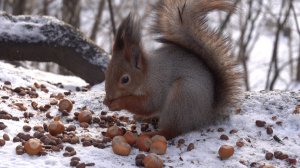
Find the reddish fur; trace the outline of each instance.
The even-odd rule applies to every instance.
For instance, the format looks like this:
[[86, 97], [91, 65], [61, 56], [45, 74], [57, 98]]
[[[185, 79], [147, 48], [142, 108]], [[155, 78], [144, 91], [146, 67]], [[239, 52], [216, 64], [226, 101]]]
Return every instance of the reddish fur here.
[[110, 110], [114, 111], [118, 110], [125, 109], [135, 114], [144, 116], [153, 114], [155, 112], [149, 112], [148, 109], [149, 109], [146, 102], [147, 102], [148, 96], [125, 96], [112, 101], [110, 105], [108, 105], [110, 109]]

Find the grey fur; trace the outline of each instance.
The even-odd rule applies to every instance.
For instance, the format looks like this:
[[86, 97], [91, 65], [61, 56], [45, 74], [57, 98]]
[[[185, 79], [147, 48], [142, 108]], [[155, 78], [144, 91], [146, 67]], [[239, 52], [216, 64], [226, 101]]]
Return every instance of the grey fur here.
[[[179, 133], [187, 132], [201, 127], [210, 123], [213, 119], [214, 114], [211, 111], [213, 103], [214, 88], [214, 84], [212, 75], [202, 61], [194, 55], [181, 49], [180, 47], [176, 47], [172, 45], [167, 45], [150, 54], [147, 58], [147, 62], [149, 66], [149, 71], [145, 82], [146, 90], [149, 90], [153, 95], [152, 104], [158, 111], [157, 113], [160, 119], [159, 122], [159, 127], [163, 129], [169, 129]], [[176, 82], [180, 83], [179, 92], [174, 97], [172, 94], [177, 91]]]

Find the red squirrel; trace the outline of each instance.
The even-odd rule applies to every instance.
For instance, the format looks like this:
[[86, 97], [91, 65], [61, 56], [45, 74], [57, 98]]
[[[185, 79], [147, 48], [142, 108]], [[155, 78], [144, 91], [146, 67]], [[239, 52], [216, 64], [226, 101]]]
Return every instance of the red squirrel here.
[[123, 109], [140, 116], [159, 116], [158, 131], [148, 133], [150, 136], [158, 134], [164, 136], [169, 139], [181, 134], [212, 124], [226, 114], [227, 106], [235, 103], [238, 99], [241, 92], [240, 85], [241, 74], [237, 68], [231, 54], [231, 49], [228, 40], [208, 27], [206, 15], [211, 11], [216, 10], [220, 10], [228, 12], [233, 12], [234, 8], [230, 1], [222, 0], [162, 0], [157, 3], [154, 9], [154, 22], [151, 28], [151, 32], [158, 37], [158, 40], [162, 45], [157, 49], [148, 53], [144, 50], [141, 40], [141, 26], [139, 21], [131, 14], [122, 22], [117, 31], [113, 47], [112, 57], [107, 69], [105, 85], [106, 95], [104, 102], [110, 110], [115, 111]]

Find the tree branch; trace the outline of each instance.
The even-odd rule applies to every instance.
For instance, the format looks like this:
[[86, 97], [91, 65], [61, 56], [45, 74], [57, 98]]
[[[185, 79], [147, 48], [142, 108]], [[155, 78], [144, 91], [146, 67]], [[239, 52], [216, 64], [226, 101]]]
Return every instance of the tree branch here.
[[115, 36], [116, 32], [116, 28], [114, 18], [114, 14], [111, 1], [112, 0], [108, 0], [109, 6], [110, 17], [112, 26], [112, 28], [114, 36]]
[[[23, 60], [46, 62], [54, 62], [66, 68], [92, 85], [102, 82], [104, 79], [104, 72], [109, 60], [107, 53], [97, 46], [90, 40], [85, 37], [80, 31], [71, 26], [51, 17], [33, 16], [12, 16], [5, 13], [0, 13], [0, 18], [3, 22], [0, 26], [0, 54], [0, 59], [16, 61], [25, 61]], [[12, 31], [17, 30], [19, 31]]]

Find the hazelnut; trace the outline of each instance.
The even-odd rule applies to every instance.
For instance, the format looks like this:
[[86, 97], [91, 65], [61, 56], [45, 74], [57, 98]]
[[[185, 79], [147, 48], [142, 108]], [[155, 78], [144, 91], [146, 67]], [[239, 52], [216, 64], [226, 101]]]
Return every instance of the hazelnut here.
[[244, 145], [244, 142], [241, 140], [239, 140], [236, 142], [236, 146], [241, 147], [245, 146]]
[[165, 154], [167, 149], [167, 145], [166, 143], [162, 141], [157, 140], [153, 142], [150, 147], [150, 152], [153, 153], [160, 155], [161, 155]]
[[147, 136], [143, 135], [141, 136], [139, 136], [136, 142], [137, 148], [141, 151], [143, 151], [148, 152], [150, 149], [150, 147], [152, 143], [151, 139]]
[[297, 160], [293, 158], [288, 158], [287, 161], [289, 164], [290, 165], [296, 165], [297, 164]]
[[9, 135], [5, 133], [3, 134], [3, 138], [5, 141], [9, 141], [10, 139]]
[[48, 127], [48, 130], [51, 135], [55, 136], [55, 135], [63, 133], [65, 129], [63, 123], [58, 119], [54, 119], [54, 121], [51, 121]]
[[57, 105], [58, 103], [58, 101], [54, 99], [53, 98], [50, 102], [50, 105]]
[[152, 153], [148, 155], [143, 159], [143, 161], [145, 168], [162, 168], [163, 166], [163, 162], [158, 155], [157, 155], [153, 153]]
[[27, 125], [25, 125], [24, 124], [23, 129], [25, 132], [29, 132], [31, 130], [31, 126]]
[[41, 141], [39, 139], [33, 138], [34, 139], [30, 139], [26, 142], [25, 142], [24, 146], [25, 152], [31, 155], [35, 155], [39, 154], [42, 150], [42, 148]]
[[271, 135], [272, 133], [273, 135], [273, 131], [272, 127], [268, 126], [266, 129], [267, 134]]
[[187, 148], [187, 151], [190, 151], [194, 149], [195, 147], [193, 143], [190, 143]]
[[58, 107], [59, 105], [59, 111], [64, 112], [64, 111], [69, 112], [72, 110], [73, 106], [72, 102], [70, 100], [66, 99], [61, 99], [63, 100], [60, 100]]
[[185, 143], [185, 140], [183, 139], [179, 139], [178, 142], [178, 146], [179, 146]]
[[222, 140], [229, 140], [229, 137], [227, 135], [223, 134], [220, 136], [221, 141]]
[[126, 141], [124, 137], [120, 136], [115, 136], [112, 141], [112, 149], [114, 153], [122, 156], [127, 156], [129, 155], [131, 151], [131, 147]]
[[122, 129], [115, 125], [112, 126], [107, 129], [106, 136], [110, 137], [111, 138], [115, 137], [116, 136], [122, 135], [123, 133]]
[[144, 166], [143, 161], [143, 160], [145, 157], [145, 155], [143, 154], [138, 154], [135, 159], [136, 163], [136, 166]]
[[160, 135], [156, 135], [151, 138], [152, 142], [159, 141], [163, 141], [161, 142], [167, 143], [167, 141], [165, 137]]
[[89, 126], [89, 124], [85, 122], [81, 122], [80, 125], [80, 127], [84, 128], [88, 128]]
[[137, 139], [137, 135], [131, 132], [132, 131], [128, 131], [123, 135], [125, 136], [123, 136], [128, 144], [133, 145], [135, 144]]
[[24, 148], [22, 145], [18, 145], [17, 147], [16, 145], [16, 153], [17, 155], [21, 155], [25, 153]]
[[265, 155], [266, 160], [272, 160], [273, 158], [273, 153], [269, 152], [268, 151]]
[[70, 132], [71, 131], [75, 131], [76, 130], [76, 126], [74, 125], [69, 125], [66, 130], [66, 131]]
[[84, 110], [80, 112], [79, 112], [78, 116], [78, 120], [81, 124], [83, 122], [90, 123], [92, 119], [92, 113], [88, 110]]
[[1, 139], [0, 140], [0, 146], [4, 146], [5, 144], [5, 140]]
[[234, 154], [234, 148], [232, 146], [228, 145], [222, 145], [219, 150], [218, 152], [220, 157], [222, 160], [225, 159], [229, 158], [230, 157]]
[[259, 127], [264, 127], [266, 124], [266, 122], [261, 120], [256, 120], [256, 126]]
[[237, 129], [233, 129], [232, 130], [231, 129], [229, 133], [231, 134], [234, 134], [238, 132], [238, 130]]

